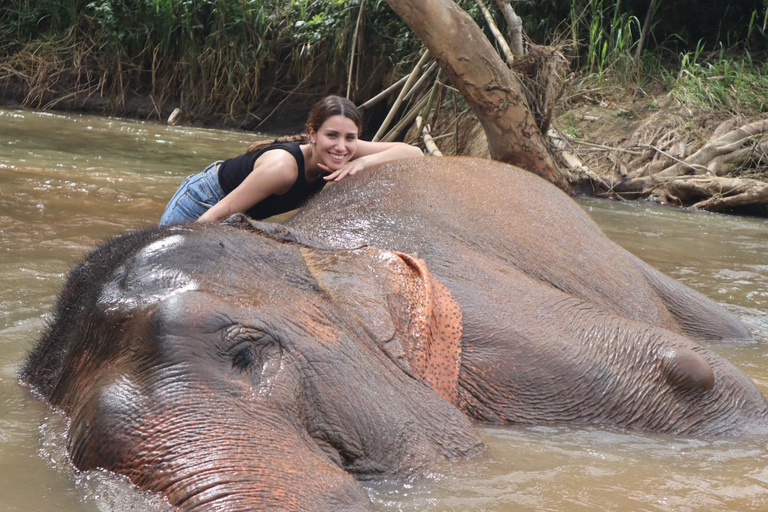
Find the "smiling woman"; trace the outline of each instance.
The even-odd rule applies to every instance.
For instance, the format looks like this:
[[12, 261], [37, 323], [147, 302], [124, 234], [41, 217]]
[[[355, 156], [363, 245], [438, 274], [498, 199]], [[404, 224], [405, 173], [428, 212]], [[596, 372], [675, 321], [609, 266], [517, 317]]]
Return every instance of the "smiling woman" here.
[[339, 96], [327, 96], [314, 106], [307, 120], [307, 138], [301, 136], [278, 139], [274, 142], [251, 145], [245, 154], [228, 160], [212, 162], [203, 172], [186, 178], [169, 202], [159, 224], [166, 225], [197, 221], [218, 222], [232, 214], [244, 212], [255, 219], [262, 219], [295, 209], [318, 192], [330, 181], [339, 181], [372, 165], [400, 158], [424, 156], [419, 149], [404, 143], [367, 142], [357, 139], [362, 126], [361, 115], [353, 103]]

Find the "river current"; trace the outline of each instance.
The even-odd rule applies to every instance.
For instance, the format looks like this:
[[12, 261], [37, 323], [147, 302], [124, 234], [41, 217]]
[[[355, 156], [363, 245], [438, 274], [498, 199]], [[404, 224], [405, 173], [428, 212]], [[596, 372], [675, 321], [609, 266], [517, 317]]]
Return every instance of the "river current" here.
[[[0, 511], [106, 511], [155, 510], [167, 507], [160, 499], [137, 492], [125, 480], [103, 472], [76, 472], [67, 460], [64, 438], [67, 422], [17, 382], [16, 372], [49, 316], [67, 270], [95, 244], [125, 230], [156, 223], [168, 199], [185, 175], [199, 171], [211, 161], [237, 155], [257, 136], [245, 132], [179, 127], [100, 117], [21, 110], [0, 110], [0, 389]], [[768, 438], [701, 440], [590, 428], [552, 427], [480, 427], [487, 451], [474, 459], [446, 464], [418, 481], [365, 484], [379, 511], [490, 511], [747, 511], [768, 510]], [[694, 212], [640, 203], [624, 203], [582, 198], [577, 201], [612, 239], [657, 268], [719, 302], [743, 320], [754, 334], [755, 342], [734, 344], [708, 344], [712, 349], [734, 362], [768, 393], [768, 220]]]

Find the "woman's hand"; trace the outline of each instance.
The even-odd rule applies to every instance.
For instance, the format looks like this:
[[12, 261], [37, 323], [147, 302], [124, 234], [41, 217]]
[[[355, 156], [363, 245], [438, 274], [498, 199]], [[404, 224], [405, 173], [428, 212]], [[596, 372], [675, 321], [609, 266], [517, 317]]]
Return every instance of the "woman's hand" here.
[[423, 157], [424, 155], [420, 148], [400, 142], [373, 142], [358, 140], [357, 145], [357, 149], [352, 159], [346, 163], [339, 169], [333, 172], [325, 165], [318, 163], [318, 167], [325, 172], [330, 172], [330, 174], [322, 178], [327, 181], [339, 181], [349, 175], [353, 175], [362, 170], [378, 164], [388, 162], [397, 159], [404, 158]]
[[322, 177], [326, 181], [340, 181], [349, 175], [353, 175], [365, 168], [364, 163], [359, 160], [353, 160], [346, 163], [339, 169], [332, 172], [331, 169], [324, 165], [325, 164], [318, 163], [318, 167], [325, 172], [330, 172], [331, 174]]

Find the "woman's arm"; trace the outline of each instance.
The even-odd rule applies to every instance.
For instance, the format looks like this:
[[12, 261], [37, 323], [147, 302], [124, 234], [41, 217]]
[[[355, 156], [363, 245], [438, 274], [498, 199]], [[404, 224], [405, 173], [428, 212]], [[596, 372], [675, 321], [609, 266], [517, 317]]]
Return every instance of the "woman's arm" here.
[[[418, 157], [424, 157], [423, 153], [420, 148], [401, 142], [373, 142], [358, 140], [357, 144], [357, 148], [353, 157], [340, 169], [323, 178], [327, 181], [339, 181], [348, 175], [352, 175], [360, 171], [373, 165], [403, 158]], [[327, 171], [330, 170], [321, 164], [319, 166]]]
[[255, 161], [253, 170], [242, 183], [199, 218], [197, 222], [219, 222], [233, 214], [244, 212], [252, 207], [267, 197], [274, 194], [282, 194], [288, 191], [298, 177], [298, 165], [294, 157], [286, 151], [281, 149], [275, 149], [266, 152]]

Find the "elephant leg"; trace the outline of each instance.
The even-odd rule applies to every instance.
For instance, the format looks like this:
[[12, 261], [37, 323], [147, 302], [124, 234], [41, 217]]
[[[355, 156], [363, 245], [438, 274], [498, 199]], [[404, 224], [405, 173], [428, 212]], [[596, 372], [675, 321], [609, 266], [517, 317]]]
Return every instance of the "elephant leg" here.
[[465, 287], [453, 295], [460, 296], [465, 320], [462, 350], [459, 403], [467, 414], [480, 420], [498, 423], [547, 424], [592, 424], [674, 434], [697, 435], [733, 435], [765, 428], [768, 408], [762, 395], [749, 378], [721, 357], [679, 334], [641, 322], [620, 317], [611, 311], [538, 282], [518, 276], [475, 287]]
[[722, 306], [714, 301], [667, 276], [628, 252], [627, 257], [644, 274], [648, 281], [665, 303], [680, 327], [682, 333], [698, 341], [743, 340], [753, 340], [752, 336], [744, 324]]

